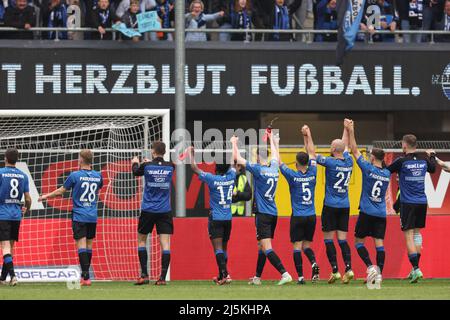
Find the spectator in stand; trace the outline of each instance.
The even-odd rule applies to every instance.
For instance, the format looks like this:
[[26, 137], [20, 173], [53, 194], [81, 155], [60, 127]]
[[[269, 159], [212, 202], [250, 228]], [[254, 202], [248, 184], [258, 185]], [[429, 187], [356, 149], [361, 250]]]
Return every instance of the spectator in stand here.
[[[376, 30], [389, 30], [393, 32], [396, 30], [397, 24], [394, 9], [392, 5], [386, 0], [376, 0], [371, 6], [375, 6], [379, 7], [380, 17], [379, 21], [375, 20], [376, 25], [372, 24], [368, 25], [367, 17], [365, 15], [361, 21], [360, 29], [364, 31], [368, 30], [371, 34]], [[373, 34], [371, 39], [375, 42], [380, 42], [382, 41], [387, 42], [395, 42], [395, 35], [377, 34]]]
[[[140, 13], [141, 12], [155, 10], [157, 5], [156, 0], [139, 0]], [[115, 13], [117, 17], [121, 18], [129, 8], [130, 6], [130, 0], [122, 0], [119, 5]]]
[[[423, 10], [423, 4], [422, 0], [396, 0], [396, 9], [397, 9], [400, 21], [400, 26], [402, 30], [422, 30]], [[403, 42], [408, 43], [413, 42], [420, 43], [422, 37], [421, 35], [417, 35], [403, 34]]]
[[[65, 2], [62, 0], [52, 0], [49, 4], [48, 10], [46, 14], [48, 14], [47, 22], [46, 26], [50, 28], [63, 27], [67, 27], [67, 8]], [[67, 32], [61, 32], [49, 31], [47, 34], [47, 39], [55, 39], [57, 34], [59, 39], [67, 40]]]
[[[185, 15], [186, 21], [186, 28], [193, 29], [205, 29], [207, 21], [214, 21], [224, 16], [224, 12], [220, 11], [213, 14], [204, 14], [204, 3], [200, 0], [193, 0], [188, 8], [190, 12]], [[186, 41], [207, 41], [207, 37], [206, 33], [202, 32], [187, 32], [186, 37]]]
[[[224, 12], [224, 16], [218, 19], [217, 22], [220, 29], [232, 29], [232, 14], [235, 1], [231, 0], [214, 0], [212, 3], [213, 9], [212, 7], [213, 12], [217, 12], [222, 11]], [[219, 41], [231, 41], [232, 34], [225, 32], [219, 34]]]
[[[423, 0], [423, 30], [436, 30], [438, 25], [441, 20], [444, 7], [445, 0]], [[423, 35], [422, 41], [426, 41], [429, 39], [429, 35]]]
[[[161, 24], [162, 28], [171, 28], [172, 26], [172, 21], [174, 21], [174, 1], [164, 0], [159, 0], [157, 5], [156, 8], [158, 15], [161, 20]], [[160, 37], [161, 40], [164, 40], [173, 41], [173, 37], [171, 33], [162, 33]]]
[[[450, 32], [450, 0], [445, 1], [444, 11], [442, 15], [441, 13], [441, 17], [439, 22], [437, 25], [437, 30], [443, 30], [449, 32]], [[442, 42], [446, 42], [450, 43], [450, 35], [439, 35], [441, 36], [436, 36], [437, 41]]]
[[96, 9], [92, 13], [92, 19], [93, 27], [97, 29], [98, 33], [92, 34], [92, 40], [112, 40], [112, 32], [106, 32], [105, 28], [111, 28], [113, 23], [120, 21], [120, 20], [114, 13], [110, 6], [109, 0], [98, 0]]
[[[35, 26], [36, 20], [35, 12], [34, 8], [28, 5], [27, 0], [16, 0], [15, 6], [8, 6], [5, 11], [4, 20], [5, 26], [9, 27], [13, 27], [21, 29], [28, 30]], [[33, 39], [33, 33], [30, 31], [22, 31], [18, 32], [11, 32], [6, 35], [10, 39]]]
[[[285, 3], [285, 0], [276, 0], [269, 18], [270, 20], [270, 29], [279, 30], [290, 30], [291, 28], [289, 10]], [[269, 36], [269, 41], [292, 41], [292, 34], [286, 33], [270, 33]]]
[[[337, 4], [336, 0], [320, 0], [317, 5], [317, 19], [316, 30], [338, 30], [337, 23]], [[320, 42], [325, 41], [337, 41], [337, 34], [326, 34], [317, 34], [314, 40]]]
[[[233, 29], [237, 29], [250, 30], [251, 28], [251, 9], [250, 0], [235, 0], [231, 13], [231, 25]], [[241, 33], [234, 33], [230, 36], [232, 41], [251, 41], [251, 34], [247, 32]]]
[[[130, 0], [130, 5], [128, 9], [124, 14], [121, 19], [121, 23], [122, 22], [128, 27], [126, 28], [136, 29], [138, 28], [137, 15], [140, 11], [139, 9], [140, 7], [139, 0]], [[132, 40], [133, 42], [137, 42], [139, 41], [141, 37], [133, 37], [131, 38], [121, 34], [121, 38], [124, 40]]]

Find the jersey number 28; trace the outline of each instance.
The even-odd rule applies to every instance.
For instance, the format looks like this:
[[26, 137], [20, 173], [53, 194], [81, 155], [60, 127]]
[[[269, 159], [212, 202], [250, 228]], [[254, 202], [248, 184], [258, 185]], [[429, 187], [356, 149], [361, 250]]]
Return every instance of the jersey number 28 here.
[[[81, 188], [85, 191], [82, 194], [80, 198], [80, 201], [84, 202], [88, 201], [89, 202], [93, 202], [96, 198], [96, 193], [98, 186], [96, 183], [91, 184], [88, 182], [84, 182], [81, 184]], [[87, 196], [87, 200], [86, 198]]]

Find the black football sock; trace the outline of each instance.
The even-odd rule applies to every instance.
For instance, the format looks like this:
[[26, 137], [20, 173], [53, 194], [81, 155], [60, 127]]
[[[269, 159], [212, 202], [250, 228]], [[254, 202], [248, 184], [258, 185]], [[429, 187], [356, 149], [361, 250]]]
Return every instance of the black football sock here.
[[369, 254], [366, 248], [363, 243], [356, 243], [355, 246], [360, 257], [363, 261], [366, 266], [368, 267], [372, 265], [372, 263], [370, 259]]
[[377, 265], [380, 269], [381, 274], [383, 271], [385, 260], [385, 251], [384, 246], [379, 246], [381, 247], [376, 247], [377, 254], [376, 255], [376, 256]]
[[[3, 265], [5, 266], [6, 272], [6, 273], [10, 275], [11, 278], [15, 277], [15, 275], [13, 263], [13, 259], [11, 254], [7, 254], [3, 256]], [[6, 275], [5, 278], [6, 280]]]
[[417, 253], [418, 264], [420, 264], [421, 253]]
[[334, 243], [332, 239], [325, 239], [324, 241], [325, 243], [327, 256], [330, 264], [332, 268], [332, 272], [334, 273], [338, 272], [338, 269], [336, 257], [336, 249]]
[[314, 252], [311, 248], [305, 248], [303, 251], [304, 253], [307, 257], [311, 264], [312, 265], [317, 262], [316, 261], [316, 260]]
[[303, 277], [303, 272], [302, 259], [301, 250], [294, 250], [293, 253], [293, 257], [295, 266], [298, 276], [299, 277]]
[[225, 267], [227, 275], [228, 273], [228, 256], [227, 251], [224, 251], [225, 263]]
[[343, 259], [345, 266], [345, 272], [351, 270], [351, 253], [350, 248], [347, 241], [345, 240], [338, 240], [339, 246], [340, 246]]
[[266, 261], [266, 256], [262, 250], [259, 250], [258, 253], [258, 257], [257, 261], [256, 272], [255, 276], [257, 277], [261, 277]]
[[286, 271], [280, 259], [277, 255], [272, 249], [269, 249], [265, 251], [267, 258], [273, 266], [277, 269], [280, 274], [284, 274]]
[[141, 275], [145, 277], [147, 277], [148, 276], [147, 265], [148, 258], [147, 249], [146, 247], [138, 247], [138, 255], [141, 268]]
[[170, 250], [164, 250], [162, 251], [161, 268], [161, 273], [160, 280], [165, 280], [167, 275], [168, 270], [170, 263], [171, 254]]
[[92, 253], [93, 253], [92, 249], [87, 248], [86, 251], [88, 255], [88, 259], [89, 267], [90, 267], [92, 259]]
[[5, 281], [8, 273], [8, 269], [7, 268], [6, 263], [3, 262], [2, 267], [0, 279], [0, 281]]
[[409, 260], [414, 270], [418, 269], [419, 268], [419, 264], [418, 260], [417, 253], [412, 253], [414, 254], [409, 254]]
[[83, 249], [78, 249], [79, 260], [82, 273], [81, 275], [84, 280], [88, 280], [89, 278], [89, 259], [88, 254], [85, 248], [81, 248]]
[[216, 250], [215, 253], [216, 257], [216, 261], [218, 266], [220, 278], [218, 279], [220, 280], [227, 277], [225, 261], [225, 256], [223, 251], [221, 250]]

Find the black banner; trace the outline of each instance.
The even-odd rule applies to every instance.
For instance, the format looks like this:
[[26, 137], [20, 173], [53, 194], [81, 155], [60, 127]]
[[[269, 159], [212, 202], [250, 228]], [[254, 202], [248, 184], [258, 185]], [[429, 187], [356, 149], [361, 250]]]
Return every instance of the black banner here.
[[[267, 43], [210, 43], [188, 45], [187, 60], [188, 83], [186, 88], [188, 110], [247, 110], [280, 111], [340, 111], [447, 110], [450, 106], [450, 44], [413, 44], [409, 45], [391, 44], [357, 45], [341, 67], [335, 66], [335, 44]], [[0, 47], [0, 105], [4, 108], [165, 108], [174, 106], [174, 57], [173, 44], [144, 42], [137, 44], [122, 42], [78, 42], [62, 41], [29, 43], [1, 42]]]

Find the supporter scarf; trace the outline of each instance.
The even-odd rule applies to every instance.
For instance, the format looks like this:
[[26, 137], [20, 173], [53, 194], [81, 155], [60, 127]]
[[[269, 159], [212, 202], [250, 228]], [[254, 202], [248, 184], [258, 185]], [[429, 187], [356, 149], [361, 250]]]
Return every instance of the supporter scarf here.
[[202, 12], [195, 21], [197, 22], [197, 28], [200, 28], [206, 25], [206, 21], [203, 20], [203, 18], [204, 14]]
[[101, 20], [101, 25], [104, 26], [106, 25], [108, 20], [109, 16], [110, 13], [108, 9], [107, 10], [101, 11], [99, 11], [99, 15]]
[[231, 16], [233, 29], [234, 28], [239, 29], [249, 29], [251, 25], [251, 20], [246, 10], [244, 9], [240, 12], [233, 12]]
[[444, 30], [446, 31], [450, 31], [450, 16], [446, 14], [445, 15]]
[[165, 4], [161, 5], [158, 7], [158, 11], [161, 12], [160, 8], [164, 7], [165, 11], [165, 13], [162, 17], [162, 27], [165, 28], [170, 28], [170, 23], [169, 14], [170, 16], [169, 7], [169, 1], [166, 1]]
[[[275, 6], [275, 10], [274, 15], [275, 13], [275, 19], [273, 29], [278, 30], [286, 30], [290, 28], [289, 23], [289, 15], [288, 10], [286, 6], [282, 6], [282, 7]], [[279, 40], [280, 38], [280, 34], [275, 34], [273, 35], [274, 39]], [[280, 11], [281, 13], [281, 20], [280, 22], [279, 15]]]

